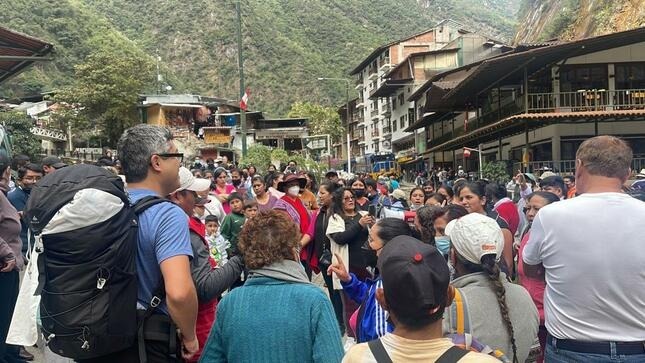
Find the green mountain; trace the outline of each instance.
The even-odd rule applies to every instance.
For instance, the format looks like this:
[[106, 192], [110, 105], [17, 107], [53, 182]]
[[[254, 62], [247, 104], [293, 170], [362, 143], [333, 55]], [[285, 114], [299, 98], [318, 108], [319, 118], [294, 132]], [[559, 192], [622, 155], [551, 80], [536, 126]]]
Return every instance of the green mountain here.
[[[311, 101], [326, 104], [336, 104], [344, 102], [345, 86], [344, 82], [318, 82], [317, 77], [347, 77], [347, 73], [376, 47], [386, 42], [407, 36], [429, 28], [442, 19], [450, 18], [463, 23], [465, 28], [509, 41], [514, 33], [516, 15], [520, 0], [241, 0], [246, 83], [251, 89], [251, 108], [263, 110], [272, 116], [284, 116], [294, 101]], [[0, 96], [22, 95], [50, 89], [69, 83], [74, 64], [81, 62], [89, 53], [96, 38], [108, 38], [121, 46], [134, 47], [152, 60], [158, 52], [165, 81], [173, 87], [173, 92], [187, 92], [236, 99], [239, 91], [238, 78], [235, 0], [136, 0], [0, 0], [0, 24], [55, 43], [56, 59], [52, 64], [39, 65], [17, 78], [0, 91]], [[149, 87], [141, 92], [154, 92], [158, 85], [152, 78]]]

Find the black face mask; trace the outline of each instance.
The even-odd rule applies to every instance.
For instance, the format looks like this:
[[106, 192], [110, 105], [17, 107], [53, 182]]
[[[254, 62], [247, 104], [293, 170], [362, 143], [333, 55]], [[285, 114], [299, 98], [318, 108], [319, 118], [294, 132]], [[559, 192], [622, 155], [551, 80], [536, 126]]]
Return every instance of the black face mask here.
[[242, 180], [232, 180], [232, 184], [236, 187], [240, 185]]
[[357, 198], [361, 198], [361, 197], [365, 196], [365, 190], [363, 189], [353, 189], [353, 191], [355, 195]]
[[20, 188], [27, 194], [31, 194], [30, 193], [32, 189], [32, 186], [28, 186], [28, 187], [27, 187], [24, 186]]
[[424, 192], [425, 197], [431, 197], [429, 196], [435, 193], [431, 192]]

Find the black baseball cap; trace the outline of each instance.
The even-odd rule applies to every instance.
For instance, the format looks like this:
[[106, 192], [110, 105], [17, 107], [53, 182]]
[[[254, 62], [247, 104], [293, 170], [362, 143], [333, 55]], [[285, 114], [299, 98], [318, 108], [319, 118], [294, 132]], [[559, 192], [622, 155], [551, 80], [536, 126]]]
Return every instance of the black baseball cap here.
[[448, 287], [450, 280], [450, 273], [445, 259], [435, 247], [424, 243], [413, 237], [402, 235], [394, 238], [383, 247], [378, 259], [378, 265], [382, 279], [385, 298], [388, 304], [398, 311], [419, 312], [440, 305], [446, 301]]
[[62, 161], [61, 159], [55, 156], [49, 156], [44, 158], [43, 157], [41, 164], [44, 165], [52, 167], [56, 169], [62, 168], [67, 166], [67, 164], [63, 162]]

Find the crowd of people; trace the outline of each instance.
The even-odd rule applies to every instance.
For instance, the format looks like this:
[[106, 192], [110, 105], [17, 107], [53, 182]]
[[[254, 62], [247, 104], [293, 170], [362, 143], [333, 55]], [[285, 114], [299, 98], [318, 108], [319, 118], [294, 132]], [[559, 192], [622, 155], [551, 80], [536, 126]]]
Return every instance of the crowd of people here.
[[[644, 253], [640, 246], [644, 232], [645, 203], [622, 192], [630, 172], [632, 151], [622, 139], [603, 135], [583, 142], [576, 155], [576, 175], [518, 173], [508, 185], [469, 180], [466, 174], [452, 180], [426, 180], [405, 193], [395, 178], [373, 178], [366, 174], [349, 175], [330, 170], [321, 178], [300, 168], [294, 160], [283, 166], [238, 166], [223, 158], [185, 162], [167, 129], [139, 124], [125, 131], [118, 143], [118, 161], [106, 157], [97, 164], [123, 177], [132, 204], [154, 195], [172, 202], [154, 204], [139, 215], [137, 249], [138, 308], [164, 318], [179, 330], [178, 343], [149, 338], [155, 333], [141, 335], [133, 347], [82, 362], [430, 362], [566, 362], [645, 361], [645, 294]], [[1, 286], [6, 293], [0, 298], [0, 362], [23, 362], [31, 357], [17, 345], [5, 344], [19, 290], [19, 273], [30, 256], [33, 237], [22, 215], [31, 190], [45, 174], [54, 173], [67, 166], [59, 159], [46, 158], [40, 166], [22, 158], [0, 154], [0, 232]], [[325, 283], [322, 289], [311, 281], [317, 273]], [[52, 361], [65, 359], [50, 351]], [[508, 189], [517, 190], [511, 198]]]

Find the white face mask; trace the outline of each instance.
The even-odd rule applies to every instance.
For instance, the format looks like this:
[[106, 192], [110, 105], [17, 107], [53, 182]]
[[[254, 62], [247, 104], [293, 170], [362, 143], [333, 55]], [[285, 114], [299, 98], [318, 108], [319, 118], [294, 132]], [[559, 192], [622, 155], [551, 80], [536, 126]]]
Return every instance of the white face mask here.
[[287, 189], [287, 194], [293, 197], [294, 197], [298, 196], [300, 189], [300, 187], [296, 185], [297, 186], [293, 186]]

